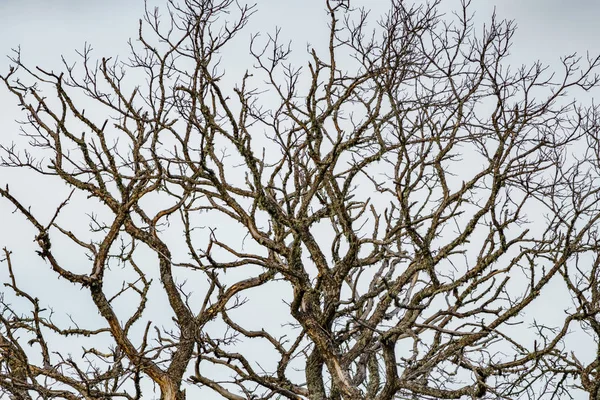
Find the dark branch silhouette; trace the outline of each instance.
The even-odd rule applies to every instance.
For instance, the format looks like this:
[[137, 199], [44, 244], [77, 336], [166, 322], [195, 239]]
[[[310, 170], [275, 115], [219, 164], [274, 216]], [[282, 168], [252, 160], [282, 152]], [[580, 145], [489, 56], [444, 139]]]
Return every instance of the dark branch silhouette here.
[[[453, 15], [440, 15], [437, 1], [427, 5], [397, 0], [379, 21], [346, 1], [324, 0], [331, 32], [316, 49], [309, 47], [303, 65], [289, 62], [293, 46], [282, 39], [286, 29], [251, 37], [246, 74], [234, 77], [222, 61], [256, 9], [231, 1], [185, 0], [168, 2], [168, 12], [147, 10], [127, 61], [106, 58], [96, 61], [87, 46], [76, 64], [65, 59], [62, 72], [25, 65], [17, 51], [2, 82], [23, 111], [22, 132], [30, 141], [24, 148], [2, 141], [2, 166], [36, 171], [40, 180], [61, 181], [71, 193], [49, 218], [39, 211], [41, 199], [20, 197], [7, 186], [1, 190], [2, 212], [15, 210], [34, 231], [38, 264], [61, 278], [55, 285], [75, 284], [90, 301], [90, 319], [59, 319], [67, 310], [54, 310], [47, 292], [26, 290], [12, 251], [4, 248], [3, 264], [7, 272], [0, 318], [0, 390], [13, 399], [150, 399], [155, 389], [163, 400], [192, 398], [257, 399], [563, 399], [578, 390], [600, 400], [600, 347], [590, 349], [590, 359], [579, 359], [568, 333], [580, 329], [600, 343], [600, 240], [600, 149], [597, 106], [586, 107], [568, 99], [598, 86], [599, 58], [564, 57], [556, 75], [540, 63], [514, 69], [506, 62], [515, 25], [494, 18], [482, 29], [474, 27], [467, 3]], [[533, 314], [534, 304], [561, 296], [572, 302], [552, 311], [562, 322], [551, 326]], [[249, 316], [256, 302], [285, 308], [285, 312], [262, 311]], [[56, 340], [61, 337], [78, 344], [66, 353]], [[88, 262], [74, 265], [75, 253]]]

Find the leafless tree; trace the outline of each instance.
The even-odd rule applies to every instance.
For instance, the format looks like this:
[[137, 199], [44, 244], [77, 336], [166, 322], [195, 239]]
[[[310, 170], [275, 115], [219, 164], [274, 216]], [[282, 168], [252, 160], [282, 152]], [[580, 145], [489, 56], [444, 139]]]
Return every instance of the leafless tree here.
[[[45, 287], [26, 290], [13, 252], [6, 247], [2, 257], [6, 279], [0, 319], [0, 389], [12, 399], [149, 399], [155, 389], [163, 400], [191, 398], [260, 399], [370, 399], [567, 398], [581, 392], [600, 400], [600, 242], [600, 148], [597, 106], [583, 106], [570, 98], [598, 86], [599, 58], [564, 57], [556, 75], [540, 63], [511, 69], [507, 61], [515, 25], [493, 18], [483, 27], [475, 27], [467, 2], [453, 15], [440, 15], [438, 1], [427, 5], [397, 0], [379, 21], [345, 1], [324, 0], [330, 32], [316, 48], [308, 47], [304, 63], [291, 62], [293, 44], [282, 39], [286, 29], [250, 37], [247, 71], [238, 80], [224, 61], [229, 51], [236, 51], [255, 8], [227, 0], [170, 0], [164, 14], [148, 8], [128, 60], [94, 59], [88, 46], [75, 64], [65, 59], [62, 72], [27, 66], [17, 50], [2, 81], [23, 111], [22, 132], [30, 141], [25, 147], [2, 142], [2, 166], [31, 170], [71, 192], [49, 216], [40, 212], [42, 200], [18, 196], [19, 183], [2, 184], [3, 212], [16, 210], [33, 230], [39, 268], [54, 271], [59, 286], [74, 283], [91, 301], [90, 318], [61, 322]], [[286, 307], [284, 313], [243, 315], [261, 297]], [[570, 332], [586, 333], [598, 347], [578, 352]], [[531, 310], [541, 301], [562, 322], [552, 325]], [[66, 351], [54, 342], [62, 336], [77, 344]], [[88, 260], [73, 265], [76, 253]], [[266, 358], [256, 357], [255, 345]]]

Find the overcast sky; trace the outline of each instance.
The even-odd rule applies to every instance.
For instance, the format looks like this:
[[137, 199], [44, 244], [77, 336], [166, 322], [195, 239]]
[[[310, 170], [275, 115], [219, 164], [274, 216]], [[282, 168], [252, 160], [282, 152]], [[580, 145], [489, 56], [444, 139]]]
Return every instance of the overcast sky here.
[[[110, 0], [100, 2], [80, 0], [1, 0], [0, 5], [0, 56], [9, 54], [12, 48], [21, 46], [26, 61], [43, 66], [58, 66], [61, 54], [75, 60], [74, 50], [83, 48], [85, 42], [92, 44], [98, 57], [127, 54], [126, 40], [137, 34], [137, 22], [143, 10], [143, 0], [124, 1]], [[488, 20], [495, 7], [498, 17], [516, 20], [518, 28], [514, 41], [512, 55], [515, 63], [528, 63], [538, 59], [551, 64], [556, 63], [559, 56], [577, 51], [583, 55], [587, 50], [594, 54], [600, 53], [600, 44], [598, 40], [600, 29], [597, 18], [600, 13], [600, 2], [589, 0], [566, 1], [562, 0], [475, 0], [471, 7], [478, 21]], [[257, 13], [245, 34], [262, 29], [272, 32], [275, 24], [283, 27], [283, 34], [301, 45], [318, 37], [319, 29], [326, 29], [326, 19], [321, 0], [259, 0]], [[11, 101], [5, 92], [0, 92], [0, 122], [4, 128], [11, 120], [15, 109], [10, 107]], [[386, 9], [389, 1], [379, 0], [354, 0], [354, 5], [371, 7], [380, 12]], [[442, 4], [450, 10], [456, 0], [447, 0]], [[9, 62], [0, 60], [0, 70], [5, 71]], [[150, 4], [161, 4], [161, 0], [152, 0]]]
[[[0, 0], [0, 56], [11, 54], [11, 49], [20, 46], [26, 63], [52, 68], [59, 68], [61, 54], [75, 60], [75, 50], [81, 50], [85, 42], [91, 44], [98, 58], [116, 55], [127, 56], [127, 39], [136, 36], [138, 27], [137, 22], [143, 11], [143, 0], [107, 0], [103, 1], [69, 0]], [[539, 60], [556, 66], [560, 56], [577, 52], [584, 55], [587, 50], [593, 55], [600, 54], [600, 25], [597, 21], [600, 10], [600, 2], [589, 0], [474, 0], [471, 10], [475, 12], [477, 21], [482, 22], [489, 19], [495, 7], [499, 17], [515, 20], [518, 30], [514, 38], [512, 58], [516, 64], [527, 64]], [[308, 41], [316, 40], [320, 31], [326, 30], [326, 19], [322, 0], [258, 0], [258, 11], [251, 26], [243, 34], [247, 38], [250, 33], [262, 29], [272, 32], [276, 24], [282, 27], [283, 36], [294, 40], [302, 46]], [[18, 132], [14, 119], [20, 117], [12, 99], [2, 87], [0, 91], [0, 142], [7, 144]], [[0, 248], [6, 246], [12, 250], [19, 249], [25, 239], [28, 244], [32, 237], [32, 231], [20, 231], [2, 224], [2, 218], [7, 218], [7, 203], [0, 201]], [[390, 2], [381, 0], [356, 0], [354, 5], [364, 5], [383, 11]], [[9, 64], [7, 58], [0, 58], [0, 73], [6, 73]], [[0, 170], [0, 185], [5, 186], [5, 170]], [[31, 187], [29, 193], [39, 193], [38, 189]], [[457, 3], [454, 1], [447, 1], [444, 6]], [[157, 0], [153, 0], [151, 4], [162, 4]], [[11, 224], [18, 220], [11, 218]], [[65, 305], [70, 302], [65, 298]]]
[[[36, 59], [43, 63], [55, 59], [62, 53], [69, 54], [73, 48], [80, 48], [85, 41], [92, 43], [96, 49], [106, 54], [123, 51], [126, 39], [136, 34], [137, 21], [143, 9], [143, 2], [139, 0], [125, 1], [107, 0], [102, 2], [79, 0], [2, 0], [0, 4], [0, 53], [5, 54], [13, 47], [21, 45], [28, 56], [36, 55]], [[495, 7], [500, 17], [516, 20], [519, 28], [515, 40], [514, 54], [525, 61], [533, 58], [552, 59], [562, 54], [574, 51], [600, 51], [600, 45], [597, 39], [600, 26], [596, 21], [600, 11], [600, 3], [592, 0], [567, 1], [563, 0], [475, 0], [471, 7], [481, 21], [488, 18]], [[282, 26], [287, 34], [302, 42], [324, 18], [322, 0], [259, 0], [255, 27], [267, 28], [275, 24]], [[388, 0], [353, 0], [355, 5], [363, 5], [381, 10], [387, 8]], [[446, 0], [443, 4], [454, 5], [455, 1]], [[151, 4], [160, 4], [160, 0], [153, 0]]]
[[[25, 60], [43, 66], [58, 66], [61, 53], [71, 59], [75, 59], [74, 49], [82, 49], [85, 42], [91, 43], [98, 57], [127, 54], [126, 40], [137, 35], [137, 22], [143, 10], [143, 0], [118, 1], [114, 0], [98, 1], [72, 0], [1, 0], [0, 5], [0, 56], [9, 54], [12, 48], [21, 46]], [[487, 21], [495, 8], [499, 17], [515, 20], [518, 27], [512, 52], [513, 59], [516, 64], [529, 63], [538, 59], [546, 63], [555, 64], [560, 56], [577, 51], [582, 54], [589, 50], [592, 54], [600, 54], [600, 44], [598, 40], [600, 29], [597, 18], [600, 13], [600, 2], [589, 0], [475, 0], [470, 9], [475, 12], [477, 21]], [[318, 37], [319, 29], [326, 29], [326, 19], [321, 0], [259, 0], [257, 13], [245, 35], [263, 29], [271, 32], [276, 24], [283, 27], [283, 34], [301, 45]], [[3, 90], [0, 94], [0, 123], [3, 128], [11, 121], [15, 110]], [[374, 8], [379, 13], [387, 8], [388, 0], [352, 0], [354, 5]], [[449, 11], [456, 4], [456, 0], [447, 0], [442, 3]], [[0, 62], [0, 71], [6, 71], [8, 59]], [[161, 4], [161, 0], [151, 0], [151, 4]]]

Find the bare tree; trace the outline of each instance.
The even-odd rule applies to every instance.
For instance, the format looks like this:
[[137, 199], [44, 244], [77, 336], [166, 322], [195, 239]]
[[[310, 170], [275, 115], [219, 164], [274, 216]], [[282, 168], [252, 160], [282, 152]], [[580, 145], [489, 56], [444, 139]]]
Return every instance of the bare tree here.
[[[0, 389], [14, 399], [148, 399], [154, 387], [163, 399], [206, 398], [245, 399], [354, 399], [567, 398], [579, 391], [600, 400], [600, 255], [600, 148], [597, 107], [580, 105], [568, 97], [596, 87], [599, 58], [563, 57], [561, 73], [554, 74], [539, 63], [511, 70], [506, 61], [514, 29], [512, 22], [492, 20], [482, 29], [474, 29], [468, 3], [452, 16], [440, 16], [437, 2], [425, 5], [395, 0], [377, 25], [365, 10], [352, 9], [347, 2], [326, 0], [330, 34], [317, 49], [309, 47], [304, 65], [290, 63], [292, 45], [281, 39], [284, 31], [250, 38], [248, 71], [236, 82], [222, 61], [255, 10], [230, 0], [170, 0], [167, 14], [147, 10], [128, 60], [94, 59], [86, 46], [77, 65], [65, 60], [61, 73], [26, 65], [16, 51], [9, 72], [0, 77], [23, 110], [22, 132], [29, 140], [29, 147], [3, 144], [2, 166], [36, 171], [42, 179], [61, 180], [71, 192], [49, 217], [39, 213], [40, 199], [21, 198], [7, 185], [0, 194], [34, 230], [39, 263], [88, 295], [101, 319], [58, 321], [47, 293], [25, 290], [12, 252], [5, 247], [2, 261], [7, 271], [0, 325]], [[260, 296], [287, 307], [283, 314], [243, 315]], [[578, 356], [569, 332], [587, 332], [599, 347]], [[562, 323], [553, 326], [531, 312], [536, 301], [546, 301]], [[54, 342], [62, 336], [84, 347], [65, 351]], [[87, 256], [83, 265], [70, 262], [70, 253]], [[150, 303], [168, 306], [167, 315], [158, 315]], [[562, 294], [570, 303], [550, 303]], [[257, 358], [254, 345], [266, 356]]]

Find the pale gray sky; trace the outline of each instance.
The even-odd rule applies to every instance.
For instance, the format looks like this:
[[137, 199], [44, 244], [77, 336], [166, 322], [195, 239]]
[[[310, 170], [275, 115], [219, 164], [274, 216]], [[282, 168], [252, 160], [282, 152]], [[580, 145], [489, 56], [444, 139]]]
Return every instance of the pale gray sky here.
[[[10, 54], [11, 49], [20, 46], [26, 63], [49, 68], [60, 68], [60, 56], [65, 55], [68, 59], [76, 60], [75, 50], [81, 50], [86, 42], [91, 44], [98, 58], [118, 55], [127, 56], [127, 39], [137, 34], [137, 22], [143, 11], [143, 0], [107, 0], [102, 2], [86, 0], [0, 0], [0, 72], [6, 72], [9, 64], [4, 55]], [[477, 21], [488, 21], [495, 6], [499, 18], [515, 19], [518, 27], [513, 46], [512, 61], [517, 65], [538, 60], [556, 66], [561, 55], [578, 52], [585, 56], [587, 50], [593, 55], [600, 54], [600, 25], [596, 22], [600, 11], [600, 2], [589, 0], [473, 0], [472, 11], [476, 12]], [[321, 33], [325, 33], [327, 20], [321, 0], [258, 0], [258, 11], [249, 27], [240, 37], [240, 52], [246, 52], [249, 34], [261, 30], [273, 32], [275, 25], [281, 26], [283, 36], [293, 40], [301, 52], [306, 42], [317, 43]], [[27, 265], [28, 280], [23, 286], [42, 291], [41, 282], [48, 282], [54, 276], [41, 266], [32, 266], [40, 259], [24, 257], [23, 253], [32, 247], [32, 229], [21, 229], [22, 219], [10, 213], [12, 207], [0, 200], [0, 248], [5, 246], [14, 251], [20, 262]], [[0, 92], [0, 142], [5, 144], [17, 138], [17, 125], [12, 121], [20, 115], [12, 97], [2, 88]], [[30, 176], [20, 175], [17, 183], [13, 172], [0, 169], [0, 185], [10, 183], [43, 209], [43, 203], [61, 201], [60, 197], [52, 198], [53, 192], [39, 198], [40, 188], [32, 184], [18, 185]], [[64, 288], [63, 295], [54, 297], [54, 305], [68, 307], [74, 314], [86, 312], [91, 304], [81, 301], [73, 302], [71, 296], [77, 296], [79, 289]], [[390, 2], [382, 0], [352, 0], [353, 4], [374, 8], [376, 14], [386, 9]], [[266, 296], [257, 306], [275, 310], [277, 305], [270, 304]], [[536, 312], [543, 313], [547, 311], [546, 306], [537, 304]], [[457, 3], [453, 0], [444, 3], [444, 7]], [[241, 72], [246, 66], [235, 65]], [[157, 0], [152, 0], [152, 4], [162, 4]]]

